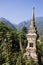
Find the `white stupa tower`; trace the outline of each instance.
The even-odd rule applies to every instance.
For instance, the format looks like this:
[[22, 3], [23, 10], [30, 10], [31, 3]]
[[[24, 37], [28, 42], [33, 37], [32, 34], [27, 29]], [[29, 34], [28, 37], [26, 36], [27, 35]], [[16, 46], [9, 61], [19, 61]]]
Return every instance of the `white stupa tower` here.
[[29, 56], [35, 61], [39, 60], [37, 58], [36, 49], [37, 37], [38, 39], [37, 30], [35, 25], [35, 21], [34, 12], [34, 8], [33, 6], [32, 13], [32, 19], [29, 30], [28, 34], [26, 35], [27, 37], [28, 43], [26, 49], [26, 53], [25, 54], [29, 60]]

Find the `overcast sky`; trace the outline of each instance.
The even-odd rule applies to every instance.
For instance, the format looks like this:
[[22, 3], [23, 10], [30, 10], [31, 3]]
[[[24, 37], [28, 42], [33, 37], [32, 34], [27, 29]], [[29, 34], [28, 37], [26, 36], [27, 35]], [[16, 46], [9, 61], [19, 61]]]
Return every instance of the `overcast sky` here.
[[35, 9], [35, 17], [43, 16], [43, 0], [0, 0], [0, 18], [3, 17], [7, 19], [12, 23], [15, 24], [16, 23], [17, 24], [21, 22], [22, 21], [26, 20], [26, 21], [30, 19], [31, 19], [32, 15], [32, 8], [34, 5]]

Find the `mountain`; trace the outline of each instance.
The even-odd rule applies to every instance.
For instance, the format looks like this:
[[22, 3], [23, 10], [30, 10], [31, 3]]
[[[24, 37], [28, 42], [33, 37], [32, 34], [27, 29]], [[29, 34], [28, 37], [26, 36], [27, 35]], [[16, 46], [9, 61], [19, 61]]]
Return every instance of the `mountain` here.
[[[43, 17], [36, 17], [35, 20], [35, 22], [39, 35], [43, 35]], [[20, 23], [17, 25], [14, 26], [17, 28], [18, 32], [19, 31], [23, 28], [23, 26], [27, 27], [28, 31], [29, 30], [30, 22], [31, 24], [31, 19], [27, 21], [24, 21]]]
[[14, 25], [11, 23], [9, 23], [11, 22], [6, 19], [2, 17], [0, 18], [0, 22], [6, 23], [5, 24], [5, 25], [13, 29], [16, 29]]
[[[8, 26], [15, 30], [17, 29], [19, 32], [24, 26], [27, 27], [28, 31], [29, 30], [30, 22], [31, 24], [31, 19], [26, 21], [23, 21], [17, 25], [18, 24], [14, 24], [10, 23], [11, 22], [6, 19], [2, 17], [0, 18], [0, 22], [4, 22], [6, 26]], [[43, 17], [36, 17], [35, 20], [36, 25], [39, 35], [43, 35]]]

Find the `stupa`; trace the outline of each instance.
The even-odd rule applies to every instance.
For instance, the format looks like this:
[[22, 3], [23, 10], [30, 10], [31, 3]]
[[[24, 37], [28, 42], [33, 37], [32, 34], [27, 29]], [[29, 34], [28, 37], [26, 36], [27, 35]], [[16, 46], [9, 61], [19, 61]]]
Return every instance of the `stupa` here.
[[34, 13], [34, 8], [33, 6], [32, 13], [32, 18], [29, 30], [28, 34], [26, 35], [28, 42], [26, 49], [26, 53], [23, 55], [28, 57], [26, 58], [29, 59], [29, 56], [32, 60], [33, 58], [33, 61], [38, 61], [36, 52], [36, 48], [37, 40], [38, 36], [37, 31], [35, 24], [35, 20]]

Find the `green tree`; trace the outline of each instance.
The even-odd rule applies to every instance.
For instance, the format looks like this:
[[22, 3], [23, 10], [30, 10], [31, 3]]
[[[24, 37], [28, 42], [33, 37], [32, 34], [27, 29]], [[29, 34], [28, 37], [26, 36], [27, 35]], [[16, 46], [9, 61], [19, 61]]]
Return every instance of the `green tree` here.
[[39, 65], [43, 65], [43, 43], [41, 41], [41, 40], [37, 42], [37, 49], [38, 57], [38, 61]]
[[27, 31], [27, 28], [24, 26], [22, 29], [22, 33], [25, 33], [26, 35]]

